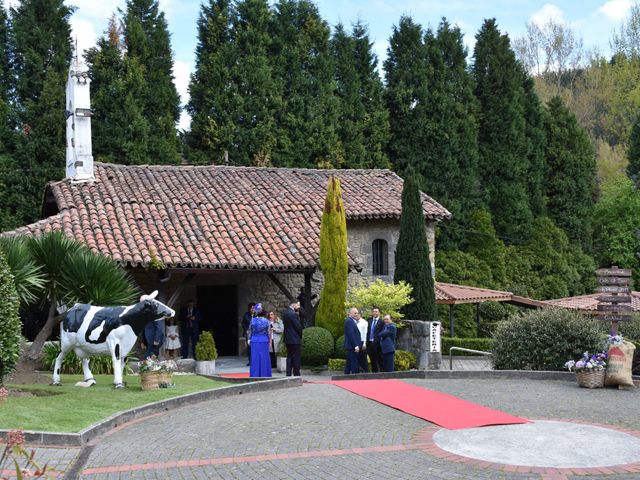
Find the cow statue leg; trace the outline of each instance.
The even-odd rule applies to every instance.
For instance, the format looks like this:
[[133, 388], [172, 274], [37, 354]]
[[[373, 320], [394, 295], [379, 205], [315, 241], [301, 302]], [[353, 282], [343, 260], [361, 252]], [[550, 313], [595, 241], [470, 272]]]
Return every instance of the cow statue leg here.
[[114, 375], [114, 380], [113, 382], [114, 388], [124, 388], [123, 377], [123, 369], [124, 361], [121, 357], [120, 347], [119, 343], [115, 342], [108, 342], [111, 353], [112, 359], [112, 364]]
[[82, 358], [82, 365], [84, 378], [84, 382], [89, 384], [89, 386], [93, 386], [97, 383], [93, 376], [89, 366], [89, 357], [85, 357], [87, 358]]
[[61, 342], [61, 350], [57, 357], [55, 362], [51, 385], [57, 386], [61, 386], [60, 377], [60, 372], [62, 361], [66, 355], [72, 348], [72, 346], [65, 343], [66, 342]]

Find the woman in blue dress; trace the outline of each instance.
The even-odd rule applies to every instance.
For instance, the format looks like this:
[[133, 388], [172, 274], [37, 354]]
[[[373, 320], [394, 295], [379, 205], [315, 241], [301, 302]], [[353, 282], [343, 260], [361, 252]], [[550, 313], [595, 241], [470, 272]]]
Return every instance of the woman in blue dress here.
[[259, 303], [254, 306], [254, 316], [251, 321], [249, 327], [250, 332], [249, 335], [251, 348], [250, 371], [250, 377], [272, 377], [272, 371], [269, 350], [271, 321], [264, 317], [264, 310], [262, 304]]

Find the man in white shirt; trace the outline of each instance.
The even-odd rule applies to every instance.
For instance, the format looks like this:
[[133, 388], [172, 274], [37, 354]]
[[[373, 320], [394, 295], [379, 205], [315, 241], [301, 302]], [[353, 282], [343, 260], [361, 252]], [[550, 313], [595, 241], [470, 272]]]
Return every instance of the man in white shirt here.
[[359, 312], [357, 315], [357, 326], [360, 333], [360, 337], [361, 341], [360, 348], [358, 354], [358, 361], [360, 368], [360, 373], [369, 373], [368, 361], [367, 356], [367, 336], [368, 324], [367, 320], [363, 319]]

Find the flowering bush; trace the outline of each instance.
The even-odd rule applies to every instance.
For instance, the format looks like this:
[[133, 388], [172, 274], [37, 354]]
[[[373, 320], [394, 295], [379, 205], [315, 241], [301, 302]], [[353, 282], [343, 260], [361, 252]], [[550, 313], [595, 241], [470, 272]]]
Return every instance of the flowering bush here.
[[139, 362], [139, 372], [141, 373], [156, 372], [161, 370], [161, 363], [154, 354], [144, 360]]
[[587, 352], [584, 352], [583, 357], [577, 361], [571, 360], [567, 361], [565, 365], [569, 370], [578, 372], [583, 371], [594, 371], [603, 370], [606, 366], [607, 353], [603, 352], [591, 355]]
[[[13, 430], [8, 432], [5, 441], [6, 445], [0, 456], [0, 476], [5, 471], [5, 467], [15, 468], [15, 472], [15, 478], [48, 478], [47, 473], [48, 468], [47, 465], [41, 466], [34, 460], [35, 451], [29, 452], [24, 446], [25, 440], [24, 433], [20, 430]], [[24, 461], [24, 468], [19, 464]], [[1, 479], [10, 478], [2, 476]], [[10, 475], [12, 479], [14, 475]]]

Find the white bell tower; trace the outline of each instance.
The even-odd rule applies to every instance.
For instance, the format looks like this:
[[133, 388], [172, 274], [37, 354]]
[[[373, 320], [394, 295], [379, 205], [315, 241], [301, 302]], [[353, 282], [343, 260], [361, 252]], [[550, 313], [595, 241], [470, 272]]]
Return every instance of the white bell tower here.
[[66, 109], [65, 113], [66, 123], [66, 178], [70, 178], [74, 182], [82, 182], [95, 180], [92, 151], [91, 130], [90, 87], [90, 80], [86, 67], [74, 57], [69, 72], [66, 88]]

